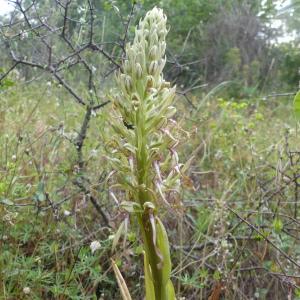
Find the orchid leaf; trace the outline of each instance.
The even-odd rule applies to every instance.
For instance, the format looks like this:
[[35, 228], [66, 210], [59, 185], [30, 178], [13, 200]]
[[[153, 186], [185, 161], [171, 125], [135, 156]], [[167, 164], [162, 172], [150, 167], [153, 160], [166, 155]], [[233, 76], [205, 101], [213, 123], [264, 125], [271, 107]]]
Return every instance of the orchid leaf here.
[[157, 219], [156, 217], [156, 223], [157, 245], [161, 253], [163, 258], [162, 271], [162, 282], [165, 287], [170, 279], [171, 269], [171, 267], [170, 252], [168, 238], [165, 228], [163, 224], [158, 217]]
[[141, 206], [138, 203], [129, 201], [123, 201], [120, 205], [121, 208], [130, 213], [138, 212], [142, 212]]
[[144, 265], [145, 281], [146, 299], [147, 300], [151, 300], [155, 299], [155, 294], [153, 282], [150, 266], [148, 258], [146, 253], [144, 252], [143, 251], [144, 259]]

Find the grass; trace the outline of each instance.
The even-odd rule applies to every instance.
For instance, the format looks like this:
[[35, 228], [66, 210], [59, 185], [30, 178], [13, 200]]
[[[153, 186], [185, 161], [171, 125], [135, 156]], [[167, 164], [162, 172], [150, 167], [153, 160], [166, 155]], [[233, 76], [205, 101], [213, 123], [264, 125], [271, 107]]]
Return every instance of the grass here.
[[[210, 98], [198, 112], [188, 109], [184, 98], [177, 98], [177, 121], [192, 135], [179, 146], [180, 161], [187, 161], [193, 154], [194, 158], [188, 172], [192, 181], [187, 182], [181, 196], [184, 206], [181, 210], [173, 208], [165, 214], [170, 241], [173, 264], [172, 278], [178, 297], [189, 299], [207, 299], [212, 295], [222, 294], [224, 299], [282, 299], [290, 293], [294, 299], [300, 299], [298, 273], [299, 269], [293, 262], [299, 260], [298, 232], [297, 179], [298, 169], [296, 152], [291, 165], [291, 151], [298, 151], [299, 141], [292, 113], [292, 100], [278, 98], [266, 101], [259, 98], [238, 100], [219, 95]], [[72, 181], [77, 178], [76, 167], [76, 150], [68, 140], [80, 126], [84, 113], [59, 87], [42, 82], [25, 86], [21, 83], [1, 92], [0, 97], [0, 271], [0, 299], [120, 299], [110, 261], [112, 240], [121, 218], [117, 207], [109, 199], [105, 177], [110, 171], [104, 155], [104, 139], [113, 132], [106, 126], [105, 119], [109, 113], [109, 105], [93, 116], [84, 148], [84, 157], [87, 162], [87, 176], [94, 195], [105, 209], [110, 221], [107, 225], [94, 208], [74, 186]], [[134, 227], [130, 227], [125, 247], [119, 244], [119, 254], [116, 261], [125, 278], [133, 299], [141, 299], [141, 291], [143, 284], [142, 271], [140, 267], [141, 251]], [[100, 241], [102, 247], [92, 255], [89, 245], [94, 240]], [[196, 94], [191, 96], [195, 104], [204, 97]], [[284, 257], [269, 241], [289, 256], [291, 261]], [[241, 218], [251, 223], [257, 231], [247, 225]], [[62, 202], [58, 207], [53, 204]]]

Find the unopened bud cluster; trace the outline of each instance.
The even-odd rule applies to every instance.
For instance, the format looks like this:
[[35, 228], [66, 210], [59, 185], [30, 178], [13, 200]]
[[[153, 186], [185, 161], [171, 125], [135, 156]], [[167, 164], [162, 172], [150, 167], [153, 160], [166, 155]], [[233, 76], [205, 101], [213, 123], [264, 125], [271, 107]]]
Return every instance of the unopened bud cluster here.
[[[166, 17], [161, 9], [155, 8], [146, 14], [145, 19], [141, 20], [137, 29], [133, 43], [126, 46], [126, 52], [127, 56], [122, 69], [117, 78], [123, 94], [117, 103], [115, 102], [119, 107], [124, 118], [128, 118], [130, 114], [130, 109], [136, 110], [142, 101], [154, 107], [154, 102], [159, 101], [160, 103], [169, 99], [173, 99], [175, 92], [175, 88], [170, 89], [170, 84], [163, 79], [162, 71], [166, 62], [165, 54], [166, 44], [165, 39], [167, 34], [166, 23]], [[128, 103], [125, 103], [124, 96]], [[161, 97], [164, 99], [159, 99]]]
[[165, 195], [177, 193], [180, 183], [180, 167], [178, 163], [178, 157], [175, 148], [178, 143], [177, 136], [173, 132], [177, 125], [175, 121], [170, 119], [176, 111], [171, 105], [175, 95], [175, 87], [170, 87], [170, 83], [165, 81], [162, 72], [166, 62], [165, 52], [166, 48], [166, 37], [167, 33], [166, 24], [167, 19], [162, 10], [156, 7], [147, 13], [144, 19], [140, 21], [135, 33], [134, 43], [126, 45], [126, 58], [117, 76], [118, 89], [111, 98], [113, 102], [113, 111], [111, 124], [115, 131], [116, 135], [110, 145], [114, 154], [113, 158], [111, 159], [114, 169], [118, 171], [120, 185], [129, 192], [132, 200], [137, 201], [136, 197], [141, 198], [141, 194], [137, 195], [134, 191], [142, 191], [144, 196], [151, 199], [139, 199], [141, 204], [147, 201], [157, 200], [157, 195], [165, 202], [167, 201]]

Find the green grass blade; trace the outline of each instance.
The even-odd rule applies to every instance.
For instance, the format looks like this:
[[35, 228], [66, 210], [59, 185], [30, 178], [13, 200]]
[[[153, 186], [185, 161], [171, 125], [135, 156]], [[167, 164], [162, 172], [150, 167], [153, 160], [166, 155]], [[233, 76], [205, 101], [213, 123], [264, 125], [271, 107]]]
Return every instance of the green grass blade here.
[[300, 120], [300, 91], [298, 91], [298, 92], [294, 98], [294, 112], [297, 119]]

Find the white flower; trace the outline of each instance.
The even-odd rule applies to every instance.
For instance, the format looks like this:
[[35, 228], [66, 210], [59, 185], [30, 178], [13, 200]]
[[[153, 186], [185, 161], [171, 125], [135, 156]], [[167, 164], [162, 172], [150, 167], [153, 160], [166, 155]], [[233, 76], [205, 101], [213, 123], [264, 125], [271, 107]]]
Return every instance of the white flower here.
[[71, 214], [71, 212], [67, 210], [64, 210], [64, 215], [66, 216], [70, 216]]
[[215, 159], [219, 160], [223, 158], [223, 151], [222, 150], [218, 150], [215, 154]]
[[98, 152], [97, 149], [93, 149], [90, 151], [90, 155], [93, 157], [97, 157]]
[[20, 37], [21, 39], [22, 40], [28, 38], [28, 32], [22, 32]]
[[77, 8], [77, 12], [80, 13], [85, 11], [85, 8], [80, 6]]
[[92, 254], [97, 250], [101, 248], [101, 245], [99, 241], [93, 241], [92, 243], [91, 241], [90, 247]]
[[29, 287], [24, 287], [23, 289], [23, 293], [27, 295], [30, 294], [31, 290]]
[[112, 234], [108, 236], [108, 240], [112, 240], [116, 237], [114, 236], [116, 235]]

